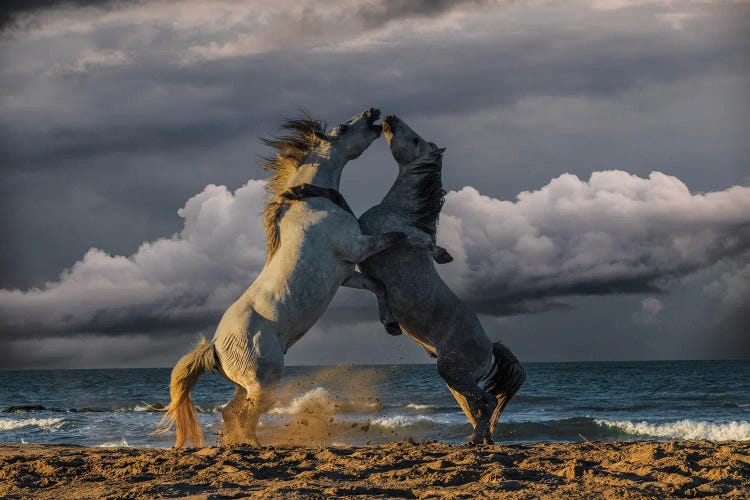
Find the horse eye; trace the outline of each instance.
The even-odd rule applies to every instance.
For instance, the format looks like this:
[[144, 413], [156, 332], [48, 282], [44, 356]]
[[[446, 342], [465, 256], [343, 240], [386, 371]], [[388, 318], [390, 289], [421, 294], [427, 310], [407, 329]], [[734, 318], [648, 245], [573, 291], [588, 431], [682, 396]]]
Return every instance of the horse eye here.
[[412, 141], [414, 145], [418, 145], [419, 144], [419, 140], [417, 138], [413, 138]]
[[339, 133], [343, 134], [344, 133], [348, 130], [349, 127], [347, 125], [343, 124], [342, 124], [340, 125], [339, 126]]

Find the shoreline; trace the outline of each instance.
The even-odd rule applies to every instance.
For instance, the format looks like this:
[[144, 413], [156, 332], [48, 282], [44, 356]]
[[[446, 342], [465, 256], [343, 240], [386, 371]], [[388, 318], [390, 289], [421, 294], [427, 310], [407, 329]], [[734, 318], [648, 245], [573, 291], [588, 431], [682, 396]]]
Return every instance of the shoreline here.
[[69, 445], [0, 444], [0, 496], [14, 498], [90, 498], [189, 497], [196, 498], [260, 496], [268, 498], [295, 498], [355, 496], [397, 498], [455, 497], [570, 498], [612, 497], [621, 498], [662, 498], [666, 497], [743, 498], [750, 496], [750, 441], [603, 442], [518, 444], [470, 447], [406, 441], [381, 445], [328, 447], [208, 447], [200, 449], [122, 448], [98, 448]]

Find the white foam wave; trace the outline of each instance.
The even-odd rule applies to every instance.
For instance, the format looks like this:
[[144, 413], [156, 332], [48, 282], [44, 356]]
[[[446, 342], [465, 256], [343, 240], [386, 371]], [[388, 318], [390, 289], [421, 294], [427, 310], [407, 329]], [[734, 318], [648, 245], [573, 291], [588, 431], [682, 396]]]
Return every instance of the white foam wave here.
[[0, 418], [0, 431], [8, 431], [22, 428], [35, 426], [43, 430], [48, 430], [53, 431], [58, 429], [64, 420], [63, 418], [42, 418], [38, 419], [34, 418], [21, 420], [17, 420], [2, 418]]
[[406, 408], [417, 411], [424, 410], [433, 409], [434, 407], [429, 405], [410, 403], [406, 405]]
[[121, 440], [116, 442], [107, 442], [97, 445], [97, 447], [109, 448], [114, 447], [131, 447], [124, 438], [121, 438]]
[[681, 421], [658, 424], [652, 424], [645, 421], [640, 422], [596, 420], [596, 424], [619, 429], [629, 434], [665, 438], [692, 440], [705, 440], [714, 441], [737, 440], [741, 441], [750, 440], [750, 422], [744, 421], [733, 421], [725, 423], [716, 423], [690, 420], [686, 419]]
[[430, 423], [432, 424], [443, 423], [436, 419], [423, 416], [417, 416], [393, 415], [395, 416], [377, 418], [371, 421], [372, 425], [393, 429], [394, 428], [401, 428], [419, 424], [422, 423]]

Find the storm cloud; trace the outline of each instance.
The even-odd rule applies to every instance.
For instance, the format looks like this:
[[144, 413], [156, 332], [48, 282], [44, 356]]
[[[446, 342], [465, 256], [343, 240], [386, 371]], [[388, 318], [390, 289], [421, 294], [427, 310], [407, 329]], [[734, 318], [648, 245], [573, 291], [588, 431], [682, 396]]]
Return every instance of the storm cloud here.
[[[746, 206], [750, 123], [750, 6], [747, 2], [493, 1], [434, 2], [387, 0], [360, 2], [81, 1], [10, 4], [0, 22], [0, 231], [0, 324], [5, 362], [24, 367], [25, 352], [40, 352], [38, 366], [63, 364], [49, 344], [64, 352], [137, 336], [143, 349], [164, 349], [164, 360], [185, 350], [155, 341], [162, 335], [182, 342], [210, 332], [223, 309], [252, 280], [264, 259], [257, 221], [262, 195], [258, 157], [266, 152], [256, 137], [273, 134], [281, 120], [304, 108], [332, 124], [372, 105], [402, 117], [429, 139], [448, 148], [443, 178], [449, 191], [440, 236], [458, 259], [440, 270], [453, 287], [493, 325], [513, 332], [518, 318], [572, 317], [564, 332], [577, 331], [579, 323], [601, 328], [583, 297], [609, 296], [601, 309], [630, 318], [645, 297], [657, 297], [664, 307], [652, 322], [631, 323], [633, 331], [621, 332], [624, 344], [665, 324], [691, 338], [686, 356], [724, 355], [748, 333], [739, 314], [749, 297], [720, 291], [743, 289], [729, 279], [747, 265], [747, 221], [738, 210]], [[372, 298], [363, 293], [343, 291], [308, 340], [313, 362], [338, 351], [315, 336], [346, 337], [337, 324], [360, 332], [355, 345], [375, 346], [364, 331], [378, 331]], [[396, 173], [386, 148], [376, 144], [345, 171], [341, 189], [357, 213], [378, 202]], [[592, 336], [579, 344], [593, 359], [607, 347]], [[684, 321], [696, 308], [680, 292], [699, 302], [706, 321]], [[393, 353], [383, 346], [376, 359], [387, 361]], [[515, 338], [519, 348], [539, 337]], [[700, 323], [701, 333], [690, 334], [688, 324]], [[541, 311], [546, 314], [509, 317], [505, 315]], [[660, 356], [672, 356], [665, 340]], [[210, 219], [214, 234], [198, 221]]]
[[[550, 307], [540, 301], [572, 295], [598, 295], [655, 291], [663, 283], [750, 253], [750, 188], [736, 187], [715, 193], [692, 194], [680, 180], [654, 171], [647, 180], [621, 171], [595, 172], [587, 182], [566, 173], [536, 191], [520, 193], [516, 201], [505, 201], [485, 196], [470, 186], [447, 194], [438, 239], [456, 257], [453, 264], [439, 267], [449, 284], [483, 313], [500, 314]], [[232, 193], [224, 186], [210, 185], [187, 201], [178, 213], [185, 221], [180, 234], [145, 243], [131, 256], [110, 255], [93, 247], [57, 280], [32, 291], [0, 290], [0, 315], [6, 339], [89, 333], [109, 335], [200, 330], [217, 321], [224, 309], [254, 280], [265, 262], [265, 239], [259, 216], [264, 199], [264, 183], [252, 181]], [[365, 294], [341, 293], [333, 307], [345, 311], [357, 305]], [[730, 281], [723, 286], [728, 289], [737, 285]], [[367, 311], [359, 311], [359, 318], [366, 317]]]

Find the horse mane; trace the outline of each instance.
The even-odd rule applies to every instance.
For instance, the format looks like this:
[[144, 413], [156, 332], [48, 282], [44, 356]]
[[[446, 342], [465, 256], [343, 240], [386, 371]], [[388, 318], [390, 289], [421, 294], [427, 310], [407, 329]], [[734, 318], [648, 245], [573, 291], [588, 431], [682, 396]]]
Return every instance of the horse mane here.
[[287, 183], [299, 167], [301, 162], [320, 144], [320, 139], [314, 134], [318, 132], [325, 133], [326, 126], [324, 122], [312, 118], [308, 113], [303, 111], [303, 117], [299, 119], [290, 119], [281, 124], [281, 130], [286, 132], [279, 136], [271, 138], [261, 138], [262, 143], [273, 148], [277, 153], [273, 156], [262, 157], [262, 167], [271, 174], [266, 184], [267, 201], [262, 212], [266, 237], [266, 260], [270, 262], [280, 243], [278, 220], [288, 201], [280, 196], [287, 188]]
[[412, 219], [411, 225], [429, 234], [434, 242], [436, 241], [436, 234], [440, 213], [444, 203], [446, 193], [442, 185], [442, 153], [433, 152], [424, 160], [418, 163], [409, 170], [409, 174], [419, 176], [418, 180], [413, 187], [414, 196], [408, 212]]

